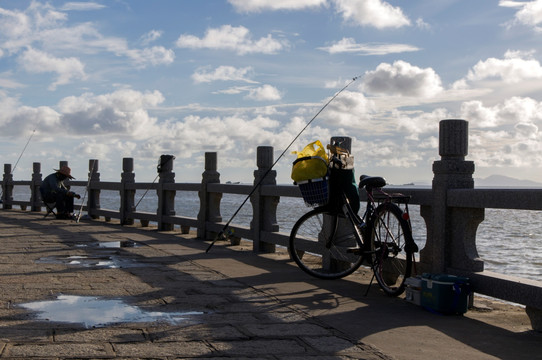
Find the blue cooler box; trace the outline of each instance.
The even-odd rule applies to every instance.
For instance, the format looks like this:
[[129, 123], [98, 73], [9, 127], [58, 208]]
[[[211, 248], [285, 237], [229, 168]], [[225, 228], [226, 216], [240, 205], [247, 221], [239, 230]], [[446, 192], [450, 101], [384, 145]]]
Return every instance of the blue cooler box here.
[[463, 314], [467, 312], [470, 292], [469, 279], [465, 277], [461, 277], [445, 274], [432, 274], [424, 273], [422, 276], [422, 282], [421, 305], [426, 309], [444, 314]]

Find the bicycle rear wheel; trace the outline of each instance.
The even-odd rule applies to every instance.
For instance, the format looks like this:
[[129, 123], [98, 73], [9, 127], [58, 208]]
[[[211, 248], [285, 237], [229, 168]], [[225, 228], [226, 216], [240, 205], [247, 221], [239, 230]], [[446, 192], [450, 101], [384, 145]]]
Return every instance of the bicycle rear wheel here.
[[408, 222], [402, 217], [403, 212], [396, 204], [390, 203], [383, 203], [376, 208], [370, 228], [371, 238], [370, 244], [373, 270], [378, 283], [384, 292], [391, 296], [398, 296], [404, 291], [406, 278], [410, 277], [413, 255], [410, 246], [406, 246], [408, 241], [412, 241], [411, 231]]
[[325, 279], [335, 279], [344, 277], [355, 271], [361, 264], [363, 260], [361, 243], [355, 237], [352, 223], [347, 219], [332, 215], [323, 208], [317, 208], [302, 216], [296, 223], [292, 229], [289, 241], [289, 248], [290, 256], [302, 270], [315, 277]]

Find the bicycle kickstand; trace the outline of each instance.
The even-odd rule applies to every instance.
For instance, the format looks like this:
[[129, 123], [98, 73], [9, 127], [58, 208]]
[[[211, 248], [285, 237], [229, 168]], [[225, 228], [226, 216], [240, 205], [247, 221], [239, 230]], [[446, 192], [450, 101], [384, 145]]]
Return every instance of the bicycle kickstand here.
[[374, 278], [375, 280], [375, 276], [374, 272], [373, 272], [369, 285], [368, 284], [367, 289], [364, 295], [364, 296], [368, 296], [369, 291], [372, 285]]

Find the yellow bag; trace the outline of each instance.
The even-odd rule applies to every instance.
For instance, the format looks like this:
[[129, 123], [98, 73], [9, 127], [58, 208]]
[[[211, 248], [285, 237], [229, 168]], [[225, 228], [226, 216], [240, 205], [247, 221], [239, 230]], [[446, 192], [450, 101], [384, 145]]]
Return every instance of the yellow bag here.
[[302, 151], [298, 152], [294, 151], [293, 154], [297, 154], [297, 158], [293, 163], [291, 178], [296, 182], [305, 181], [311, 179], [316, 179], [325, 177], [328, 171], [328, 158], [325, 149], [319, 140], [308, 144]]

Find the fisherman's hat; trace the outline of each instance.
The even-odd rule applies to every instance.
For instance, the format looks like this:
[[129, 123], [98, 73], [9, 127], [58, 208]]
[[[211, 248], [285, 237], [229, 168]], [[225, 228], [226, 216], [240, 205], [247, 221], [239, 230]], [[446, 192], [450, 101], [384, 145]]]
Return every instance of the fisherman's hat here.
[[54, 171], [63, 175], [64, 175], [70, 179], [76, 179], [72, 176], [71, 175], [71, 169], [67, 166], [63, 166], [59, 169]]

